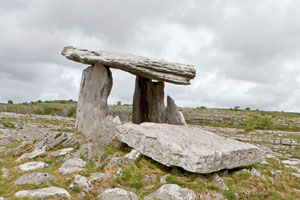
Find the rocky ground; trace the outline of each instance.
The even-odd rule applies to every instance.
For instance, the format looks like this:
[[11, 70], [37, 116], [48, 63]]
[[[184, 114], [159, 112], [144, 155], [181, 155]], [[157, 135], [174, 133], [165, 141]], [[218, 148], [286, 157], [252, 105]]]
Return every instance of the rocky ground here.
[[132, 200], [137, 199], [161, 199], [165, 200], [172, 199], [251, 199], [300, 199], [300, 132], [272, 130], [257, 130], [245, 131], [245, 129], [203, 126], [202, 128], [234, 139], [255, 144], [266, 151], [266, 159], [262, 163], [238, 169], [225, 170], [215, 173], [203, 175], [187, 172], [179, 168], [168, 168], [144, 156], [139, 156], [127, 146], [117, 141], [106, 147], [98, 140], [88, 139], [81, 135], [74, 133], [74, 119], [66, 117], [41, 115], [31, 115], [0, 112], [0, 197], [7, 199], [25, 199], [35, 198], [44, 199], [48, 198], [59, 199], [69, 198], [74, 199], [101, 199], [105, 200], [118, 199]]

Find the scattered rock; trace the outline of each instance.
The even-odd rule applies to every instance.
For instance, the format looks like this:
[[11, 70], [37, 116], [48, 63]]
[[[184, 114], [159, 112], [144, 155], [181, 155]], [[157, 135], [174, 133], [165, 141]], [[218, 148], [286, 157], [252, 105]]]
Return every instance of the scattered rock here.
[[1, 169], [2, 175], [3, 180], [4, 179], [8, 179], [10, 175], [9, 170], [7, 168], [3, 168]]
[[101, 143], [95, 143], [97, 144], [91, 143], [85, 143], [87, 144], [83, 144], [79, 150], [75, 153], [74, 152], [73, 156], [78, 158], [82, 157], [87, 159], [90, 160], [95, 160], [96, 155], [97, 155], [102, 151], [105, 149], [106, 145]]
[[82, 191], [88, 192], [92, 190], [92, 185], [90, 181], [89, 182], [88, 178], [85, 177], [80, 175], [76, 175], [74, 180], [70, 186], [70, 188], [72, 188], [77, 185], [81, 187], [84, 190]]
[[261, 174], [257, 169], [253, 168], [252, 168], [250, 172], [252, 176], [261, 178], [261, 179], [265, 181], [265, 179], [264, 175]]
[[166, 114], [167, 122], [168, 124], [181, 125], [187, 125], [184, 118], [182, 113], [179, 111], [178, 110], [174, 100], [169, 96], [167, 96], [167, 103]]
[[132, 149], [130, 153], [126, 154], [127, 155], [123, 156], [134, 161], [135, 162], [139, 161], [142, 156], [142, 154], [138, 151], [134, 149]]
[[163, 176], [160, 178], [160, 181], [162, 184], [166, 184], [167, 182], [167, 180], [166, 180], [169, 175], [170, 177], [170, 174], [167, 174]]
[[226, 138], [204, 130], [196, 126], [184, 126], [164, 124], [148, 123], [144, 123], [139, 125], [133, 124], [127, 124], [117, 127], [119, 133], [118, 137], [120, 141], [139, 151], [143, 154], [167, 166], [179, 166], [190, 172], [205, 173], [209, 173], [221, 170], [244, 166], [262, 162], [264, 159], [264, 152], [255, 146], [250, 144], [240, 142]]
[[213, 177], [214, 181], [215, 181], [217, 186], [222, 190], [228, 190], [228, 188], [225, 183], [223, 179], [224, 178], [221, 178], [218, 174], [214, 174]]
[[188, 189], [182, 188], [175, 184], [168, 184], [161, 186], [156, 192], [144, 198], [146, 200], [176, 200], [196, 200], [196, 196], [193, 191]]
[[73, 149], [75, 148], [64, 148], [66, 149], [61, 149], [53, 152], [49, 154], [51, 155], [49, 156], [58, 157], [63, 156], [75, 150]]
[[39, 162], [35, 161], [33, 162], [28, 162], [18, 166], [21, 171], [29, 171], [39, 169], [44, 169], [49, 167], [49, 165], [43, 162]]
[[73, 174], [72, 173], [83, 171], [87, 171], [85, 169], [78, 167], [61, 167], [60, 169], [59, 167], [59, 172], [63, 175]]
[[102, 182], [103, 180], [113, 178], [111, 177], [113, 176], [102, 173], [92, 173], [90, 177], [90, 179], [91, 181]]
[[116, 172], [116, 176], [119, 177], [121, 177], [123, 173], [125, 170], [124, 168], [119, 168]]
[[23, 197], [35, 198], [46, 199], [52, 197], [58, 197], [71, 198], [70, 194], [64, 189], [56, 187], [46, 187], [48, 188], [44, 188], [35, 190], [26, 190], [18, 191], [14, 196], [18, 198]]
[[84, 199], [86, 195], [86, 193], [84, 192], [80, 192], [80, 194], [79, 192], [77, 196], [78, 198], [79, 199]]
[[26, 152], [31, 150], [33, 147], [34, 146], [30, 146], [26, 148], [25, 148], [26, 146], [32, 143], [32, 142], [27, 141], [23, 141], [22, 144], [17, 147], [13, 148], [8, 150], [5, 155], [8, 156], [18, 156]]
[[138, 198], [136, 194], [132, 192], [119, 188], [114, 188], [110, 189], [107, 189], [101, 192], [98, 196], [101, 200], [138, 200]]
[[87, 166], [87, 162], [86, 162], [79, 158], [70, 158], [72, 159], [67, 159], [62, 166], [63, 167], [85, 167]]
[[0, 153], [4, 151], [5, 149], [6, 151], [6, 147], [0, 147]]
[[110, 169], [118, 165], [130, 164], [134, 164], [133, 161], [127, 158], [123, 157], [113, 157], [109, 162], [106, 167], [106, 169]]
[[34, 150], [34, 151], [30, 153], [26, 153], [21, 156], [16, 160], [17, 162], [28, 159], [34, 159], [38, 157], [42, 157], [46, 155], [46, 151], [43, 149], [38, 149]]
[[28, 173], [23, 175], [16, 180], [14, 184], [17, 185], [31, 184], [36, 185], [40, 185], [49, 182], [51, 182], [56, 178], [52, 175], [47, 173]]
[[296, 173], [290, 173], [297, 178], [300, 178], [300, 174]]
[[290, 160], [286, 160], [282, 161], [283, 164], [288, 165], [300, 165], [300, 160], [296, 159], [292, 159]]
[[156, 174], [148, 175], [146, 174], [144, 177], [144, 181], [153, 183], [154, 182], [156, 181], [157, 177], [157, 175]]

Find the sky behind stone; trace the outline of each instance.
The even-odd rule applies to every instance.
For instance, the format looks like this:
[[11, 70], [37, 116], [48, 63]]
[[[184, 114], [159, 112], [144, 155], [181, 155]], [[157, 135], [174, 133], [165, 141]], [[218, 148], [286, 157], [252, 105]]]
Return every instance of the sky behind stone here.
[[[238, 106], [242, 108], [249, 107], [253, 109], [300, 112], [300, 1], [296, 0], [153, 0], [84, 0], [0, 0], [0, 102], [14, 101], [19, 102], [42, 100], [73, 99], [77, 101], [82, 70], [87, 66], [66, 59], [59, 54], [64, 46], [75, 46], [92, 50], [103, 50], [129, 53], [188, 64], [193, 64], [196, 68], [196, 77], [188, 87], [166, 83], [165, 94], [173, 97], [179, 106], [190, 107], [204, 106], [208, 107], [227, 108]], [[132, 104], [135, 76], [119, 70], [113, 70], [114, 87], [109, 98], [110, 105], [119, 102]]]

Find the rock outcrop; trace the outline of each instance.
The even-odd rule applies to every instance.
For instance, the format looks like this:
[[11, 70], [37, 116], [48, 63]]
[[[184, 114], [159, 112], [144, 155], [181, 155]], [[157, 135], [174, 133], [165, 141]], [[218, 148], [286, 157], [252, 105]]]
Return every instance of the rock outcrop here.
[[117, 127], [118, 135], [118, 139], [133, 148], [139, 151], [143, 154], [167, 166], [176, 166], [181, 167], [190, 172], [205, 173], [209, 173], [221, 170], [222, 169], [230, 169], [262, 162], [264, 159], [264, 152], [256, 146], [249, 144], [240, 142], [220, 136], [208, 131], [206, 131], [196, 126], [184, 126], [163, 124], [147, 123], [140, 124], [142, 125], [128, 124]]
[[17, 185], [31, 184], [36, 185], [40, 185], [46, 183], [51, 182], [56, 178], [52, 175], [47, 173], [28, 173], [23, 175], [18, 179], [16, 180], [14, 184]]
[[110, 69], [102, 64], [98, 63], [93, 66], [89, 67], [83, 71], [81, 83], [78, 103], [76, 117], [76, 131], [82, 133], [86, 136], [91, 136], [96, 133], [99, 129], [99, 123], [107, 116], [108, 110], [107, 99], [111, 91], [113, 82], [112, 79], [112, 75]]
[[132, 115], [133, 123], [138, 124], [145, 122], [151, 122], [162, 123], [166, 122], [165, 112], [164, 99], [164, 82], [154, 82], [150, 79], [139, 77], [137, 75], [136, 79], [134, 96], [133, 101], [133, 108]]
[[171, 63], [164, 60], [158, 59], [149, 58], [140, 56], [102, 51], [97, 52], [93, 51], [89, 51], [85, 49], [77, 49], [79, 48], [69, 46], [64, 48], [62, 52], [62, 55], [71, 60], [85, 64], [93, 65], [99, 63], [114, 68], [120, 69], [141, 77], [152, 79], [159, 81], [164, 81], [173, 83], [187, 85], [191, 83], [189, 81], [195, 77], [195, 71], [194, 66], [176, 63]]
[[114, 188], [110, 189], [107, 189], [101, 192], [98, 196], [101, 200], [138, 200], [138, 199], [137, 195], [132, 192], [119, 188]]
[[174, 100], [169, 96], [167, 96], [167, 103], [166, 114], [167, 122], [168, 124], [181, 125], [186, 125], [186, 123], [183, 114], [179, 111], [178, 110], [177, 105], [176, 105]]

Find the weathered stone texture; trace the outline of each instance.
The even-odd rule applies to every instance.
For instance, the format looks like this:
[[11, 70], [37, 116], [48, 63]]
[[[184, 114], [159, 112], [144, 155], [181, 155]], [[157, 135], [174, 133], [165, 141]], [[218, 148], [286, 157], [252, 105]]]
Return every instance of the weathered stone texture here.
[[191, 83], [189, 81], [195, 77], [195, 71], [194, 66], [176, 63], [171, 63], [161, 59], [156, 59], [133, 55], [128, 54], [124, 54], [102, 51], [96, 52], [69, 46], [64, 48], [62, 52], [62, 55], [71, 60], [85, 64], [93, 65], [97, 63], [101, 63], [107, 66], [123, 70], [138, 76], [156, 80], [161, 81], [165, 81], [177, 84], [187, 85]]
[[144, 122], [151, 122], [162, 123], [166, 122], [165, 112], [164, 97], [164, 82], [154, 82], [150, 79], [139, 77], [137, 75], [136, 79], [134, 96], [133, 101], [133, 108], [132, 115], [133, 123], [138, 124]]
[[169, 124], [182, 125], [186, 125], [186, 123], [182, 113], [179, 111], [178, 110], [174, 100], [169, 96], [167, 96], [167, 104], [166, 113], [167, 123]]
[[244, 166], [262, 162], [264, 158], [264, 152], [259, 148], [253, 145], [226, 138], [204, 130], [196, 126], [184, 126], [164, 124], [146, 123], [140, 124], [142, 125], [125, 124], [116, 128], [119, 133], [118, 137], [120, 141], [125, 143], [149, 157], [167, 166], [176, 166], [181, 167], [188, 171], [200, 173], [209, 173], [221, 170]]
[[82, 133], [86, 136], [91, 136], [96, 133], [99, 129], [99, 123], [107, 116], [108, 110], [107, 99], [111, 91], [113, 82], [112, 79], [112, 75], [110, 69], [99, 63], [95, 65], [90, 67], [89, 67], [83, 71], [81, 83], [78, 103], [76, 117], [76, 131]]

